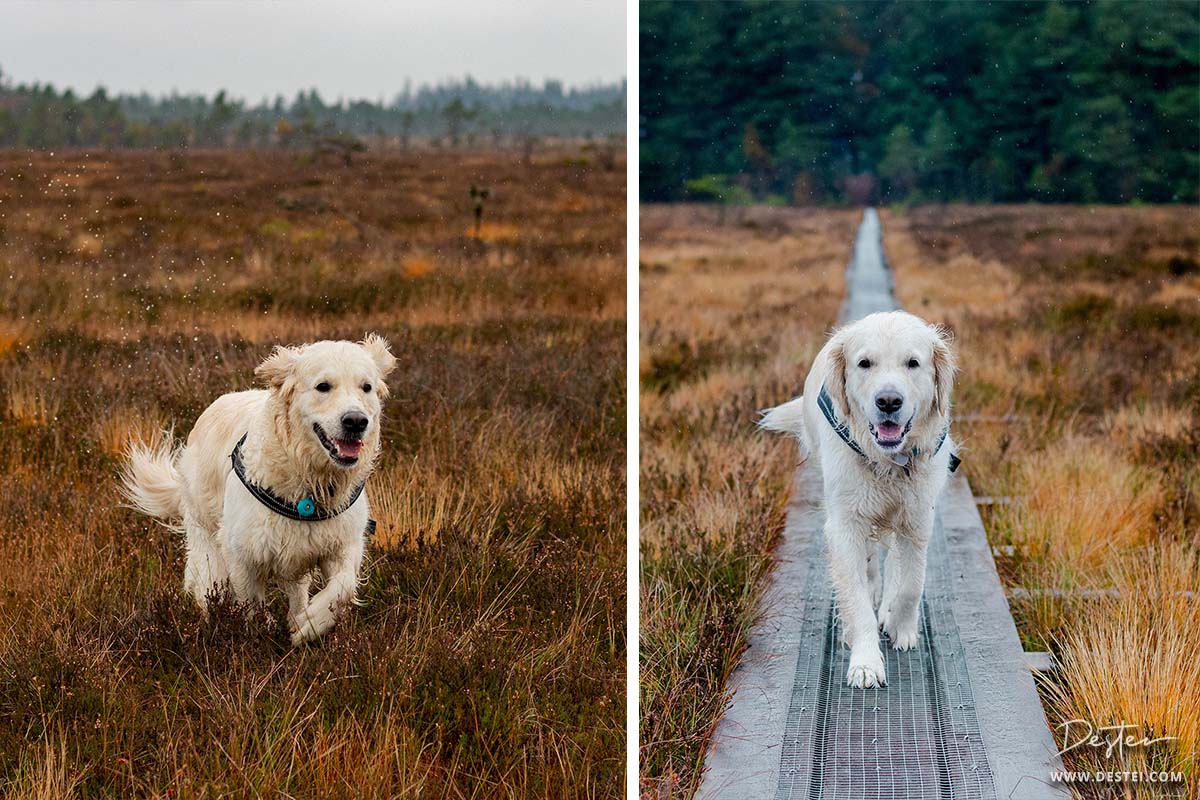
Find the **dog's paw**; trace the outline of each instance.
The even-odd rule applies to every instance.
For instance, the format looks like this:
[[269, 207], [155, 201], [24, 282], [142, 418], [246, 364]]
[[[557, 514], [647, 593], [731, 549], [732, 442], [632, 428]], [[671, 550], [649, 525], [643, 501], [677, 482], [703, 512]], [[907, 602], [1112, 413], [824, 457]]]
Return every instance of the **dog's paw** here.
[[891, 641], [893, 649], [901, 651], [911, 650], [917, 646], [919, 639], [919, 631], [916, 619], [905, 619], [889, 611], [885, 614], [881, 614], [881, 627]]
[[883, 662], [882, 653], [876, 648], [875, 652], [865, 657], [856, 657], [852, 654], [847, 676], [847, 684], [854, 688], [870, 688], [886, 686], [886, 674]]
[[316, 630], [310, 620], [299, 627], [292, 629], [290, 637], [292, 646], [298, 646], [306, 642], [316, 640], [320, 635]]
[[332, 625], [332, 621], [327, 621], [318, 616], [306, 615], [302, 623], [297, 626], [292, 624], [291, 642], [293, 646], [319, 639]]
[[915, 627], [909, 631], [887, 632], [891, 640], [893, 649], [900, 651], [904, 651], [911, 650], [917, 647], [919, 640], [919, 634]]
[[290, 628], [291, 632], [290, 638], [292, 646], [298, 646], [302, 644], [318, 642], [332, 627], [332, 625], [323, 626], [315, 624], [310, 619], [298, 628]]
[[292, 633], [291, 638], [293, 645], [316, 640], [325, 634], [335, 626], [336, 617], [332, 609], [312, 604], [301, 615], [300, 619], [291, 620]]

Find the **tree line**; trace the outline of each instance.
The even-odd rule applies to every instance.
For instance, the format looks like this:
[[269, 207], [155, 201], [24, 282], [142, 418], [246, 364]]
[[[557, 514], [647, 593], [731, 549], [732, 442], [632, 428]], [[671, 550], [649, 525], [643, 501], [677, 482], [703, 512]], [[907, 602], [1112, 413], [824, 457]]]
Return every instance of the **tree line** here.
[[790, 4], [763, 2], [685, 4], [652, 0], [640, 4], [641, 190], [644, 200], [764, 201], [777, 203], [978, 201], [1145, 202], [1196, 202], [1200, 197], [1200, 5], [1193, 0], [1144, 2], [851, 2]]
[[355, 142], [365, 139], [406, 147], [418, 140], [449, 147], [494, 145], [543, 138], [601, 138], [623, 135], [625, 128], [625, 82], [570, 89], [553, 80], [536, 87], [524, 81], [494, 85], [484, 85], [470, 79], [414, 89], [409, 82], [392, 101], [342, 100], [327, 102], [316, 89], [298, 92], [290, 101], [280, 96], [251, 105], [220, 90], [214, 96], [172, 94], [164, 97], [109, 93], [101, 87], [84, 96], [43, 83], [14, 83], [0, 71], [0, 146], [33, 148], [94, 147], [159, 148], [205, 147], [209, 148], [310, 146], [322, 142]]

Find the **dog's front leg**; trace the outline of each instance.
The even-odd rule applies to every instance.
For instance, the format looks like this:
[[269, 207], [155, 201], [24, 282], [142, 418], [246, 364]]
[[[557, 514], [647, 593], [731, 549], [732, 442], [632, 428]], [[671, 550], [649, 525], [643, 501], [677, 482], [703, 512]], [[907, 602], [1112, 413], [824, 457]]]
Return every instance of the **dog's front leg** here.
[[302, 624], [303, 614], [309, 603], [309, 594], [312, 577], [311, 573], [306, 573], [298, 579], [293, 581], [284, 581], [283, 585], [288, 601], [289, 622], [293, 631], [298, 630]]
[[849, 644], [851, 650], [847, 681], [848, 685], [858, 688], [868, 688], [886, 685], [886, 676], [882, 653], [879, 646], [878, 629], [867, 572], [868, 548], [875, 548], [875, 543], [866, 538], [870, 528], [851, 518], [830, 515], [826, 524], [826, 536], [829, 547], [831, 573], [845, 641]]
[[238, 601], [251, 604], [248, 611], [260, 610], [265, 607], [266, 593], [266, 585], [259, 571], [252, 565], [247, 564], [239, 558], [229, 560], [228, 564], [230, 583], [235, 597]]
[[927, 551], [930, 533], [920, 526], [914, 531], [899, 532], [887, 559], [884, 580], [884, 597], [880, 607], [879, 624], [891, 641], [895, 650], [908, 650], [917, 646], [919, 635], [919, 614], [926, 569]]
[[334, 626], [339, 612], [354, 599], [357, 588], [358, 561], [347, 555], [323, 560], [320, 566], [325, 579], [325, 585], [311, 600], [295, 621], [297, 627], [290, 637], [293, 645], [318, 638]]
[[868, 584], [870, 588], [872, 607], [876, 609], [880, 607], [882, 595], [882, 581], [880, 565], [882, 561], [882, 546], [874, 543], [868, 543], [866, 551]]

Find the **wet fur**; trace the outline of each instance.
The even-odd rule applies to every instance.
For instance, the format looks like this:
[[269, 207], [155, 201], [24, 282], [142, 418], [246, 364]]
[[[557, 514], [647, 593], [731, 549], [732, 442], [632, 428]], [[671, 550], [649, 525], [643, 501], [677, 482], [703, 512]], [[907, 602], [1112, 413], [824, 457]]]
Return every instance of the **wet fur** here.
[[[263, 604], [268, 583], [275, 582], [287, 592], [293, 643], [316, 638], [332, 627], [338, 614], [354, 599], [365, 546], [369, 504], [366, 490], [344, 514], [319, 522], [297, 521], [275, 514], [253, 497], [232, 470], [229, 454], [244, 434], [243, 459], [249, 479], [293, 503], [306, 495], [321, 504], [339, 507], [369, 474], [378, 453], [381, 406], [387, 391], [384, 381], [396, 363], [383, 339], [372, 334], [361, 342], [320, 342], [300, 347], [278, 347], [255, 371], [269, 388], [225, 394], [201, 414], [182, 448], [175, 448], [169, 435], [152, 444], [135, 443], [122, 476], [126, 495], [134, 507], [184, 531], [187, 548], [184, 587], [203, 608], [211, 594], [228, 586], [240, 601]], [[357, 464], [350, 467], [335, 464], [310, 428], [315, 420], [326, 432], [348, 410], [362, 411], [370, 419]], [[325, 586], [312, 598], [308, 597], [313, 569], [320, 569]], [[335, 391], [317, 393], [315, 383], [331, 378]], [[371, 392], [362, 391], [363, 383], [371, 383]]]
[[[935, 456], [929, 457], [949, 422], [956, 365], [947, 332], [903, 311], [873, 314], [834, 332], [814, 361], [805, 383], [804, 395], [766, 412], [759, 423], [764, 429], [796, 435], [810, 464], [821, 470], [826, 517], [825, 532], [844, 641], [851, 649], [847, 684], [861, 688], [885, 685], [886, 677], [877, 632], [882, 627], [896, 649], [906, 650], [917, 646], [920, 601], [925, 576], [926, 552], [934, 521], [934, 506], [949, 476], [949, 457], [955, 445], [949, 436]], [[892, 461], [896, 452], [879, 448], [869, 426], [875, 392], [894, 383], [912, 406], [911, 428], [898, 452], [911, 452], [914, 446], [927, 455], [913, 458], [908, 474]], [[853, 439], [868, 456], [867, 462], [837, 436], [818, 408], [817, 397], [824, 384]], [[874, 374], [856, 365], [866, 352], [880, 365]], [[918, 369], [908, 369], [904, 366], [911, 353], [921, 363]]]

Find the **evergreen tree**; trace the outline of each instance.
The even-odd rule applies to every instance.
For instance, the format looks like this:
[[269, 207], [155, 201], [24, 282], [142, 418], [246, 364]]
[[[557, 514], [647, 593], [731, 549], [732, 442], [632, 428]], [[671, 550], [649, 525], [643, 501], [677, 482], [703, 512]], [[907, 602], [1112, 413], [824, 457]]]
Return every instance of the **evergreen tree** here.
[[689, 4], [651, 0], [641, 5], [642, 193], [647, 201], [682, 198], [691, 182], [716, 177], [722, 185], [749, 184], [760, 201], [768, 193], [783, 193], [798, 202], [844, 198], [844, 189], [878, 176], [889, 199], [1019, 201], [1031, 199], [1085, 202], [1197, 202], [1200, 198], [1200, 5], [1191, 0], [1145, 2], [1036, 0], [1000, 3], [935, 0], [928, 2], [731, 3]]
[[921, 153], [908, 126], [900, 122], [893, 128], [887, 139], [884, 156], [880, 163], [880, 175], [886, 181], [885, 192], [889, 198], [904, 198], [910, 195], [916, 187], [916, 179]]

